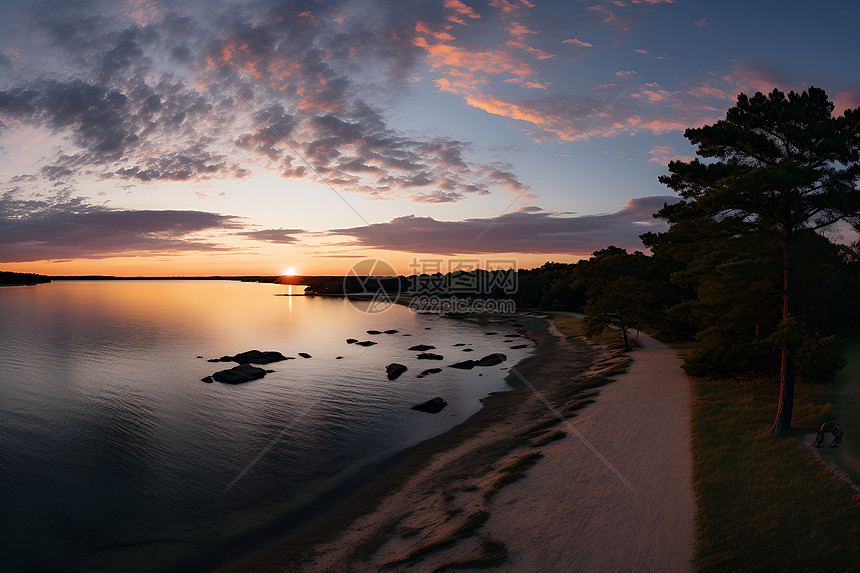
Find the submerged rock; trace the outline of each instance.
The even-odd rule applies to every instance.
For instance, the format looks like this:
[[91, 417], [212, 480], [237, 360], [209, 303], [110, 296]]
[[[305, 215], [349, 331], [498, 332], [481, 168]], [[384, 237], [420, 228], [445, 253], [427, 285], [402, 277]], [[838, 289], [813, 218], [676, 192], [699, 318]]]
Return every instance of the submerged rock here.
[[230, 384], [238, 384], [262, 378], [266, 375], [267, 371], [261, 368], [258, 368], [249, 364], [241, 364], [233, 368], [214, 373], [211, 378], [219, 382]]
[[387, 366], [386, 369], [387, 376], [389, 380], [395, 380], [401, 375], [409, 369], [406, 366], [398, 363], [392, 363]]
[[440, 397], [436, 397], [423, 403], [414, 405], [411, 409], [417, 410], [422, 412], [433, 413], [437, 413], [444, 409], [447, 405], [446, 401]]
[[421, 352], [434, 349], [437, 347], [430, 345], [420, 344], [411, 347], [407, 350], [414, 351], [419, 351]]
[[297, 354], [301, 357], [306, 358], [311, 358], [312, 356], [310, 354], [302, 352], [300, 352]]
[[450, 367], [459, 369], [470, 370], [476, 366], [477, 362], [473, 360], [467, 360], [465, 361], [459, 362], [448, 366]]
[[376, 342], [372, 341], [363, 341], [359, 342], [354, 343], [359, 346], [368, 347], [377, 344]]
[[497, 365], [507, 360], [506, 355], [499, 353], [496, 353], [485, 356], [478, 361], [476, 365], [479, 366], [484, 367]]
[[429, 375], [438, 373], [442, 371], [442, 369], [440, 368], [433, 368], [425, 370], [418, 375], [417, 378], [422, 378]]
[[442, 360], [443, 356], [437, 354], [431, 353], [422, 353], [418, 355], [417, 356], [418, 359], [435, 360]]

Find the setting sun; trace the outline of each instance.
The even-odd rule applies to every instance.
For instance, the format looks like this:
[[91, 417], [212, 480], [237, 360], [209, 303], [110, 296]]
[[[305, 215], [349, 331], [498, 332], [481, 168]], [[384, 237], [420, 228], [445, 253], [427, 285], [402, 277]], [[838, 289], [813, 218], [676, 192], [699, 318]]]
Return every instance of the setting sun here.
[[293, 276], [297, 274], [296, 269], [294, 266], [289, 266], [284, 269], [282, 274], [285, 276]]

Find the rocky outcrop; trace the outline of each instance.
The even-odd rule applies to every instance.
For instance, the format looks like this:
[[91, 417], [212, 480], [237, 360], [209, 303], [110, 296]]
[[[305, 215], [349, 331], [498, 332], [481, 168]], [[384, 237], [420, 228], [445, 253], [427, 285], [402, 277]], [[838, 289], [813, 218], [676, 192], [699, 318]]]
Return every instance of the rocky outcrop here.
[[429, 350], [435, 349], [437, 347], [430, 345], [420, 344], [411, 347], [407, 350], [413, 351], [417, 351], [422, 352]]
[[392, 363], [387, 366], [386, 369], [387, 376], [389, 380], [395, 380], [401, 375], [409, 369], [404, 365], [396, 363]]
[[285, 356], [281, 353], [276, 351], [268, 351], [250, 350], [245, 352], [239, 353], [233, 356], [223, 356], [217, 359], [210, 359], [209, 362], [236, 362], [240, 364], [267, 364], [284, 360], [289, 360], [294, 358]]
[[214, 373], [211, 377], [207, 377], [202, 380], [205, 382], [216, 381], [229, 384], [239, 384], [262, 378], [270, 371], [247, 364], [241, 364], [233, 368]]
[[417, 355], [418, 360], [419, 359], [432, 360], [442, 360], [443, 356], [437, 354], [431, 353], [422, 353]]
[[433, 368], [425, 370], [418, 375], [417, 378], [422, 378], [429, 375], [438, 373], [442, 371], [442, 369], [440, 368]]
[[447, 406], [447, 402], [440, 397], [436, 397], [423, 403], [414, 405], [411, 409], [434, 414], [439, 412]]
[[481, 367], [494, 366], [499, 364], [507, 360], [506, 355], [499, 353], [496, 353], [485, 356], [478, 361], [476, 365]]

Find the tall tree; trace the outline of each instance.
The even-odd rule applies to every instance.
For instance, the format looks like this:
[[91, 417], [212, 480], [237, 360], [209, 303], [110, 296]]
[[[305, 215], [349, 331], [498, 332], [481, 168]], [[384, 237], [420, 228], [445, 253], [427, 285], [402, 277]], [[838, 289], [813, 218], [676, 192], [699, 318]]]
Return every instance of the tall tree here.
[[574, 287], [586, 291], [587, 301], [583, 309], [588, 316], [585, 323], [587, 334], [596, 334], [611, 325], [621, 330], [626, 351], [632, 349], [628, 328], [635, 325], [638, 331], [640, 323], [647, 311], [647, 294], [644, 282], [650, 259], [639, 251], [630, 254], [624, 249], [612, 246], [593, 253], [592, 257], [577, 263], [574, 274]]
[[728, 110], [725, 119], [711, 125], [685, 131], [685, 137], [697, 146], [696, 154], [708, 161], [670, 162], [668, 175], [661, 176], [660, 181], [681, 195], [682, 203], [665, 208], [656, 216], [670, 220], [689, 211], [717, 220], [731, 219], [751, 233], [765, 233], [773, 237], [781, 262], [782, 286], [781, 290], [780, 383], [779, 405], [771, 432], [778, 435], [790, 430], [794, 397], [795, 367], [791, 341], [797, 339], [795, 276], [797, 248], [802, 237], [845, 220], [860, 228], [860, 107], [834, 116], [834, 106], [822, 89], [811, 87], [802, 93], [773, 91], [767, 95], [758, 92], [751, 98], [742, 93], [738, 97], [736, 105]]

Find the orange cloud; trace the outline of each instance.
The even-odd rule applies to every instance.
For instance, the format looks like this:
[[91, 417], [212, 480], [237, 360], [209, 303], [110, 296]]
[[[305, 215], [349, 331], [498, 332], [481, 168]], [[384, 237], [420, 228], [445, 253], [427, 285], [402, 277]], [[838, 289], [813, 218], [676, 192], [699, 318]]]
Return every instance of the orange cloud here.
[[505, 102], [488, 95], [480, 94], [465, 97], [468, 104], [492, 114], [499, 115], [529, 122], [538, 125], [547, 125], [547, 120], [542, 116], [536, 113], [532, 110], [525, 109], [519, 105]]
[[474, 9], [459, 0], [445, 0], [443, 4], [446, 8], [453, 10], [456, 13], [468, 18], [477, 19], [482, 17], [476, 13]]
[[675, 154], [675, 149], [669, 145], [662, 146], [656, 146], [647, 153], [652, 156], [649, 160], [649, 162], [666, 165], [671, 161], [677, 161], [690, 162], [694, 159], [689, 156], [683, 156]]
[[536, 5], [526, 0], [490, 0], [489, 5], [498, 9], [507, 14], [518, 12], [523, 8], [531, 8]]
[[429, 52], [428, 59], [431, 66], [438, 68], [447, 66], [461, 68], [474, 72], [483, 72], [495, 74], [508, 73], [517, 76], [528, 76], [535, 72], [532, 67], [518, 59], [503, 51], [493, 50], [474, 52], [447, 44], [429, 44], [422, 38], [416, 38], [415, 45], [426, 48]]
[[505, 28], [508, 31], [515, 36], [520, 36], [526, 34], [536, 34], [539, 32], [531, 30], [527, 27], [520, 24], [516, 22], [512, 22], [509, 26]]
[[539, 60], [549, 59], [556, 58], [558, 54], [551, 54], [539, 49], [532, 47], [527, 47], [527, 51], [537, 56]]

